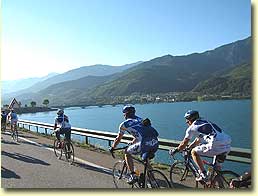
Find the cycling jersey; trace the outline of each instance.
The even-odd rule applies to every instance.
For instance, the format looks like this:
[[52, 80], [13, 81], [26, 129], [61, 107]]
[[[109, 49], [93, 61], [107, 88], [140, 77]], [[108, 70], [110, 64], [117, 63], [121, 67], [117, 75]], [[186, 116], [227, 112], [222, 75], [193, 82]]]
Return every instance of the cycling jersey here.
[[124, 135], [125, 131], [126, 131], [134, 137], [136, 138], [137, 142], [130, 147], [129, 146], [128, 151], [131, 151], [133, 154], [141, 152], [153, 151], [154, 152], [157, 150], [158, 146], [158, 141], [157, 136], [158, 138], [158, 132], [151, 126], [144, 126], [142, 123], [142, 118], [135, 116], [135, 118], [131, 118], [126, 120], [120, 124], [119, 129], [119, 133]]
[[8, 114], [3, 114], [2, 112], [1, 117], [1, 123], [6, 123], [7, 115]]
[[196, 136], [200, 138], [201, 143], [199, 146], [195, 147], [196, 152], [201, 155], [213, 156], [225, 152], [229, 152], [230, 150], [231, 139], [230, 136], [223, 132], [221, 128], [220, 128], [215, 124], [206, 120], [202, 119], [197, 119], [197, 120], [193, 122], [193, 124], [188, 127], [186, 131], [185, 138], [190, 139]]
[[65, 115], [58, 115], [55, 120], [55, 123], [59, 128], [63, 129], [67, 129], [71, 128], [71, 125], [70, 125], [68, 117]]
[[207, 142], [210, 142], [212, 138], [214, 138], [218, 137], [220, 141], [225, 141], [230, 139], [228, 135], [226, 134], [215, 124], [203, 119], [196, 119], [198, 120], [194, 121], [192, 125], [188, 127], [188, 128], [186, 131], [185, 138], [191, 139], [193, 136], [197, 136]]
[[15, 112], [11, 112], [8, 114], [8, 118], [11, 122], [11, 124], [17, 123], [18, 119], [18, 117], [16, 113]]

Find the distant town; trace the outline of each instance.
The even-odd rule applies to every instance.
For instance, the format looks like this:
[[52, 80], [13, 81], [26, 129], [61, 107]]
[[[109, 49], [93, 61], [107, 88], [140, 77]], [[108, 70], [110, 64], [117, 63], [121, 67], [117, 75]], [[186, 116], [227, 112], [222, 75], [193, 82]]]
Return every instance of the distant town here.
[[219, 100], [244, 99], [249, 99], [252, 97], [248, 94], [235, 93], [230, 95], [200, 95], [194, 92], [170, 92], [172, 93], [150, 94], [142, 95], [135, 93], [129, 96], [114, 96], [97, 98], [89, 100], [68, 105], [51, 105], [51, 103], [48, 99], [44, 99], [41, 104], [34, 101], [27, 104], [23, 104], [14, 98], [10, 103], [2, 106], [2, 110], [9, 110], [10, 108], [14, 108], [18, 114], [21, 113], [30, 113], [39, 112], [52, 111], [58, 108], [71, 107], [75, 106], [83, 108], [87, 106], [98, 106], [100, 107], [106, 105], [132, 104], [137, 104], [160, 103], [164, 102], [168, 103], [179, 102], [200, 101]]

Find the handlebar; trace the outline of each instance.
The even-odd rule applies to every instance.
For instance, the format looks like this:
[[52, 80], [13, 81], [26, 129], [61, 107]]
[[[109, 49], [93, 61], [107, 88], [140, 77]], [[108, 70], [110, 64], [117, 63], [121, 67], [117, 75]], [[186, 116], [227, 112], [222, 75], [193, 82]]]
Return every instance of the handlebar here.
[[113, 158], [115, 158], [114, 151], [122, 150], [128, 148], [129, 145], [126, 145], [126, 146], [114, 149], [113, 150], [110, 146], [109, 150]]
[[[178, 152], [179, 153], [181, 153], [183, 157], [188, 156], [186, 157], [190, 156], [191, 150], [193, 150], [187, 147], [186, 148]], [[171, 155], [170, 153], [171, 158], [174, 160], [176, 160], [175, 155], [176, 154]]]

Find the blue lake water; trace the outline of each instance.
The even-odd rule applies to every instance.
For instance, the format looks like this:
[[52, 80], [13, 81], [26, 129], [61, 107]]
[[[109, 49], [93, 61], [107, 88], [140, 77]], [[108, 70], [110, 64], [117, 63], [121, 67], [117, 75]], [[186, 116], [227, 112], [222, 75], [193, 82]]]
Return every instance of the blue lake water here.
[[[217, 124], [227, 133], [232, 137], [232, 147], [252, 148], [252, 100], [228, 100], [226, 101], [187, 102], [166, 103], [150, 104], [138, 104], [134, 105], [136, 108], [136, 114], [143, 118], [147, 117], [151, 119], [153, 125], [159, 132], [161, 138], [179, 140], [183, 139], [187, 126], [183, 117], [185, 112], [190, 109], [198, 110], [201, 116]], [[108, 105], [102, 107], [92, 106], [83, 108], [77, 107], [66, 108], [65, 112], [68, 116], [73, 127], [77, 127], [112, 132], [118, 132], [118, 125], [124, 120], [122, 112], [121, 112], [123, 105], [110, 106]], [[54, 119], [56, 115], [55, 111], [50, 112], [45, 112], [29, 114], [23, 114], [19, 115], [20, 119], [50, 123], [54, 123]], [[230, 163], [225, 162], [224, 165], [225, 169], [229, 168], [239, 173], [249, 168], [251, 166], [246, 164]], [[167, 163], [172, 162], [168, 156], [167, 152], [161, 150], [156, 157], [156, 161]], [[107, 148], [107, 142], [93, 139], [89, 141], [105, 148]], [[78, 140], [83, 138], [74, 138]]]

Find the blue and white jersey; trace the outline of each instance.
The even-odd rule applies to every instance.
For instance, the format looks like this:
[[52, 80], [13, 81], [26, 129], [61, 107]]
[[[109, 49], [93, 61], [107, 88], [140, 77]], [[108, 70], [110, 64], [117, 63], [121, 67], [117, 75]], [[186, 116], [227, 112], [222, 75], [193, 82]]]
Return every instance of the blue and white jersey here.
[[8, 115], [8, 120], [12, 121], [10, 122], [12, 123], [16, 123], [18, 121], [18, 117], [16, 113], [14, 112], [10, 112]]
[[119, 129], [120, 130], [119, 132], [120, 134], [124, 134], [126, 130], [129, 134], [130, 134], [137, 139], [137, 142], [142, 142], [142, 141], [146, 142], [148, 141], [152, 141], [152, 139], [157, 139], [158, 135], [158, 133], [153, 127], [149, 126], [144, 126], [142, 123], [142, 118], [136, 116], [133, 120], [132, 118], [126, 120], [120, 124]]
[[186, 131], [185, 138], [190, 139], [192, 139], [194, 136], [197, 137], [201, 138], [205, 143], [215, 142], [215, 141], [223, 144], [224, 143], [229, 143], [231, 142], [231, 138], [225, 133], [215, 124], [206, 120], [202, 119], [198, 119], [192, 123], [193, 124], [189, 126]]
[[133, 120], [133, 118], [130, 118], [122, 122], [119, 126], [119, 133], [123, 135], [126, 131], [130, 134], [138, 140], [136, 141], [142, 141], [142, 135], [140, 133], [142, 125], [142, 118], [136, 116]]
[[60, 128], [71, 128], [71, 125], [70, 125], [68, 117], [65, 115], [58, 115], [55, 120], [55, 124]]
[[7, 114], [5, 113], [3, 114], [2, 112], [1, 117], [1, 122], [5, 122], [7, 118]]

